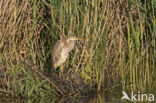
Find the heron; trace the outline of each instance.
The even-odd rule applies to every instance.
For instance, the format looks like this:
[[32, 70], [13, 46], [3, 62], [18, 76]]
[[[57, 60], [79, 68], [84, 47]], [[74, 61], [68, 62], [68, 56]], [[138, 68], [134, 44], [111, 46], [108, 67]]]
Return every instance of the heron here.
[[[61, 66], [63, 65], [61, 64], [64, 64], [69, 56], [69, 52], [73, 50], [75, 43], [75, 41], [80, 40], [84, 40], [84, 38], [80, 37], [72, 36], [70, 36], [66, 38], [63, 38], [57, 41], [53, 48], [52, 55], [52, 67], [54, 70], [55, 72], [57, 68]], [[64, 71], [60, 70], [62, 74], [62, 72]]]

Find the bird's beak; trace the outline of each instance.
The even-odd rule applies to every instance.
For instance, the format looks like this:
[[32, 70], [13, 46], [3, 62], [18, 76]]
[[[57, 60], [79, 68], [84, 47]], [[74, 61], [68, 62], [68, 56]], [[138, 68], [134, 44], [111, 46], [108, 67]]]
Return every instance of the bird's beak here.
[[75, 40], [84, 40], [84, 38], [82, 37], [78, 37], [80, 38], [76, 38]]

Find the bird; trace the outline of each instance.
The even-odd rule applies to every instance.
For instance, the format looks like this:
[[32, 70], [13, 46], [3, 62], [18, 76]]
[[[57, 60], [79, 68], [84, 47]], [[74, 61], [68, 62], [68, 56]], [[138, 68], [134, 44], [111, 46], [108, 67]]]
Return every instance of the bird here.
[[78, 37], [71, 35], [73, 36], [66, 37], [61, 39], [57, 41], [53, 48], [52, 53], [52, 67], [54, 70], [55, 72], [56, 70], [56, 69], [66, 62], [66, 61], [69, 56], [69, 51], [70, 53], [73, 49], [75, 44], [75, 41], [80, 40], [84, 40], [84, 38], [82, 37]]

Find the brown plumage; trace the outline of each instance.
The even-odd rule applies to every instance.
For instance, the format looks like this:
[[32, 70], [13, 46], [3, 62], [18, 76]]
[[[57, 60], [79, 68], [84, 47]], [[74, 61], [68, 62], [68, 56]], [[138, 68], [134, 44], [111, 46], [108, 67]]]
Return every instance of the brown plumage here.
[[64, 63], [65, 63], [65, 62], [69, 55], [69, 53], [74, 47], [76, 39], [77, 40], [83, 40], [83, 38], [78, 38], [74, 36], [69, 36], [71, 37], [61, 39], [55, 44], [53, 49], [52, 56], [52, 65], [54, 69], [55, 69], [60, 66]]

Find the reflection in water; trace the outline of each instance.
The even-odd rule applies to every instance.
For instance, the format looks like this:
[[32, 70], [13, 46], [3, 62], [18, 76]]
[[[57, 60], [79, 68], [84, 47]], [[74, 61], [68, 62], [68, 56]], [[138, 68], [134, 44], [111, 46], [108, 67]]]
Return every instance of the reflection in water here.
[[121, 93], [114, 93], [116, 94], [112, 93], [114, 94], [98, 94], [93, 96], [87, 97], [71, 98], [73, 97], [65, 97], [59, 98], [57, 101], [56, 99], [56, 103], [121, 103]]
[[122, 97], [121, 93], [100, 93], [102, 94], [97, 94], [93, 96], [87, 97], [79, 97], [75, 98], [71, 97], [67, 96], [69, 97], [64, 97], [50, 98], [40, 97], [26, 99], [22, 99], [16, 98], [18, 99], [12, 98], [2, 98], [0, 99], [0, 103], [120, 103], [121, 101], [121, 97]]

